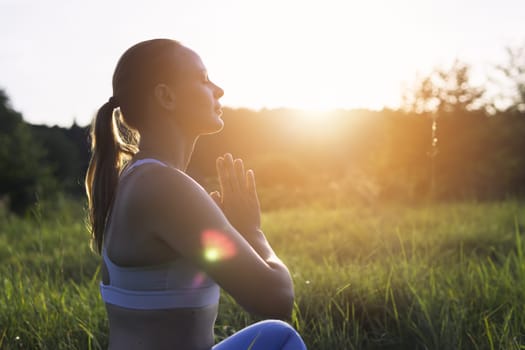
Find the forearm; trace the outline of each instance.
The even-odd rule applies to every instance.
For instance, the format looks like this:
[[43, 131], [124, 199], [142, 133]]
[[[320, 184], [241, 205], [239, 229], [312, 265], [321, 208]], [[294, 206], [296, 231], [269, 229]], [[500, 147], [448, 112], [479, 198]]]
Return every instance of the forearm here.
[[251, 230], [249, 234], [244, 235], [245, 238], [252, 247], [264, 261], [269, 262], [278, 261], [279, 263], [284, 265], [277, 256], [270, 245], [261, 229], [257, 229]]
[[279, 273], [280, 280], [284, 287], [293, 290], [293, 285], [290, 274], [287, 267], [280, 259], [273, 250], [266, 238], [264, 234], [261, 229], [255, 229], [257, 230], [252, 230], [252, 234], [248, 236], [245, 236], [248, 242], [257, 253], [268, 265], [274, 271]]
[[257, 253], [266, 263], [268, 267], [267, 274], [261, 278], [265, 281], [264, 284], [273, 286], [271, 293], [266, 294], [267, 299], [266, 306], [255, 312], [261, 316], [282, 319], [290, 319], [294, 302], [294, 291], [292, 279], [288, 269], [275, 253], [261, 230], [252, 230], [252, 234], [245, 237], [248, 242]]

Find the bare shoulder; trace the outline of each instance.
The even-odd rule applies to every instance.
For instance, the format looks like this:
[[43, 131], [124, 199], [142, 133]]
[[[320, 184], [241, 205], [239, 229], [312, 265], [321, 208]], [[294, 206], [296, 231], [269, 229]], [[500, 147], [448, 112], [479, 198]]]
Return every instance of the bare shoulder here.
[[180, 203], [181, 200], [186, 200], [194, 196], [206, 196], [207, 194], [203, 187], [188, 175], [181, 171], [176, 169], [155, 164], [153, 164], [136, 169], [133, 174], [129, 174], [123, 187], [123, 196], [131, 209], [138, 210], [143, 213], [153, 209], [157, 210]]
[[155, 232], [161, 240], [166, 240], [167, 236], [173, 237], [174, 232], [183, 232], [190, 234], [203, 229], [203, 226], [212, 227], [222, 227], [229, 224], [223, 213], [203, 187], [188, 175], [181, 171], [176, 169], [153, 164], [139, 168], [133, 174], [129, 174], [129, 177], [123, 187], [122, 199], [126, 214], [136, 226], [141, 226], [147, 223], [149, 231]]

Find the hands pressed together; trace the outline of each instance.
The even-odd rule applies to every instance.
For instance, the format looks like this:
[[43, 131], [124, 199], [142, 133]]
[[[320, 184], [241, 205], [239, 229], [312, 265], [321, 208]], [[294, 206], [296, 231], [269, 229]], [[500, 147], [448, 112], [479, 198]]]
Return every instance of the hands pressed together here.
[[260, 229], [261, 224], [260, 211], [260, 206], [256, 190], [255, 179], [253, 170], [245, 170], [242, 159], [233, 159], [232, 155], [228, 153], [223, 156], [217, 158], [216, 163], [220, 186], [220, 191], [215, 191], [210, 194], [232, 225], [244, 236], [251, 235], [256, 231]]

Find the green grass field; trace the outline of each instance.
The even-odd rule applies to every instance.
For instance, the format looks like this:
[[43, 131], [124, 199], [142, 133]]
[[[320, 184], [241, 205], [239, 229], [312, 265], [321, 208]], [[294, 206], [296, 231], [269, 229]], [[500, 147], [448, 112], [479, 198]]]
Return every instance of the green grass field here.
[[[293, 322], [311, 349], [525, 349], [525, 204], [510, 200], [505, 202], [433, 204], [413, 206], [386, 204], [362, 207], [328, 208], [321, 206], [282, 209], [263, 213], [263, 228], [274, 248], [289, 267], [295, 281], [296, 301]], [[33, 218], [19, 219], [0, 210], [0, 349], [99, 349], [107, 346], [107, 321], [98, 290], [99, 273], [98, 257], [90, 252], [81, 203], [61, 201], [48, 205], [35, 207]], [[242, 310], [223, 292], [216, 330], [217, 341], [256, 320]]]

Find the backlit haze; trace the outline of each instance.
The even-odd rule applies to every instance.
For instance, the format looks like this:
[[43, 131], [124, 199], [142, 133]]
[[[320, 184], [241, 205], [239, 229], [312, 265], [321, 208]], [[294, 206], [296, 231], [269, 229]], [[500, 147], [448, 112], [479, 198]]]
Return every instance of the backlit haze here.
[[14, 107], [31, 123], [68, 126], [75, 120], [81, 125], [88, 124], [95, 111], [111, 94], [111, 76], [118, 59], [125, 49], [139, 41], [157, 37], [174, 38], [199, 53], [208, 69], [210, 78], [225, 89], [222, 104], [229, 107], [268, 108], [287, 107], [311, 110], [399, 107], [402, 88], [413, 81], [417, 73], [423, 74], [438, 65], [446, 65], [458, 58], [472, 65], [475, 80], [482, 85], [491, 65], [504, 62], [506, 46], [525, 42], [525, 0], [448, 0], [290, 1], [276, 0], [254, 1], [231, 0], [163, 1], [57, 1], [1, 0], [0, 5], [0, 87], [6, 91]]

